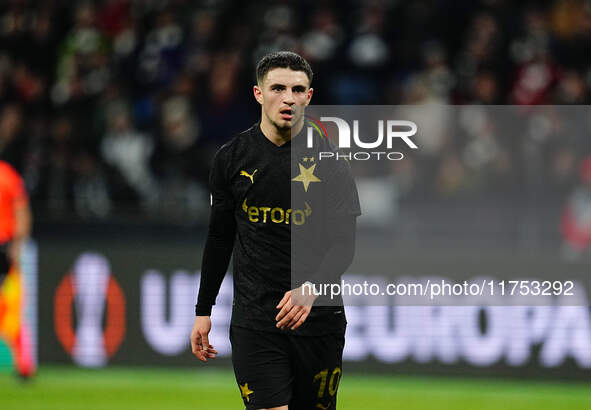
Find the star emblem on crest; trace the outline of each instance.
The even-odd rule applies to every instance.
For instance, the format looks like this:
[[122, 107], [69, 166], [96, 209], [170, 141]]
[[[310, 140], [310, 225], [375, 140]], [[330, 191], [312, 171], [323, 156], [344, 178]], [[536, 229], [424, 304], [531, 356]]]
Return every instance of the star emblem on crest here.
[[293, 178], [291, 181], [302, 182], [306, 193], [309, 187], [310, 183], [315, 182], [322, 182], [318, 177], [314, 175], [314, 171], [317, 164], [312, 165], [308, 168], [304, 167], [301, 163], [298, 163], [299, 167], [300, 174]]

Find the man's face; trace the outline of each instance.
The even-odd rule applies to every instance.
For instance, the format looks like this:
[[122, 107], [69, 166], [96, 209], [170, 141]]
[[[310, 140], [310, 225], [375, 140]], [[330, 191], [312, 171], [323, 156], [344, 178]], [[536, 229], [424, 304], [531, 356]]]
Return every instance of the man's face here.
[[288, 68], [276, 68], [269, 71], [261, 84], [254, 86], [254, 93], [255, 97], [262, 107], [264, 117], [279, 130], [289, 129], [302, 120], [304, 113], [304, 107], [308, 105], [313, 93], [313, 89], [309, 87], [309, 80], [305, 72], [301, 71], [294, 71]]

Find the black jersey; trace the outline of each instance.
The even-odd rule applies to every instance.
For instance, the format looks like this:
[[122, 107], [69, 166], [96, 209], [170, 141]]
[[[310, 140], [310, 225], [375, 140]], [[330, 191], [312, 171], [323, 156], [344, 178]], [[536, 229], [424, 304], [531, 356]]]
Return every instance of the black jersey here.
[[[335, 150], [325, 137], [315, 135], [313, 152], [305, 146], [305, 126], [300, 135], [278, 147], [266, 138], [257, 123], [222, 147], [215, 156], [210, 178], [212, 197], [212, 212], [218, 211], [218, 224], [223, 224], [226, 231], [235, 230], [233, 278], [234, 282], [233, 325], [262, 330], [282, 332], [275, 327], [276, 306], [286, 292], [294, 287], [291, 270], [298, 270], [297, 279], [299, 284], [312, 278], [322, 259], [324, 251], [329, 245], [323, 223], [327, 214], [354, 217], [360, 214], [358, 195], [346, 160], [321, 162], [315, 153]], [[342, 329], [346, 324], [343, 307], [313, 306], [312, 311], [304, 324], [292, 333], [316, 335]], [[292, 235], [298, 235], [298, 244], [306, 244], [300, 258], [292, 258]], [[214, 301], [207, 298], [200, 289], [198, 308]], [[332, 182], [340, 184], [338, 189], [326, 189]]]

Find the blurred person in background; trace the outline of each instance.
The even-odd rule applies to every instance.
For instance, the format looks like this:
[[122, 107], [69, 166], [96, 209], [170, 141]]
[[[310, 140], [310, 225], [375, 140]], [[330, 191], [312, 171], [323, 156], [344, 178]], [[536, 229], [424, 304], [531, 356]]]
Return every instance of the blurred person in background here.
[[73, 164], [75, 156], [74, 150], [75, 148], [73, 132], [74, 125], [72, 120], [69, 116], [61, 115], [56, 118], [49, 124], [48, 147], [41, 174], [43, 191], [45, 198], [46, 205], [50, 213], [57, 216], [66, 215], [69, 210], [68, 204], [72, 197], [71, 192], [72, 182], [74, 178]]
[[0, 113], [0, 158], [6, 161], [19, 170], [22, 164], [26, 142], [23, 133], [23, 121], [21, 108], [15, 104], [11, 104], [5, 106]]
[[120, 103], [114, 103], [107, 111], [107, 131], [101, 143], [101, 151], [104, 161], [115, 169], [119, 177], [115, 178], [125, 186], [121, 189], [130, 188], [135, 196], [139, 197], [144, 206], [153, 205], [157, 198], [157, 186], [150, 169], [149, 162], [154, 148], [152, 140], [146, 135], [135, 129], [126, 106]]
[[563, 238], [563, 255], [565, 259], [573, 261], [579, 259], [584, 252], [588, 250], [591, 243], [591, 156], [587, 156], [582, 162], [580, 168], [580, 173], [581, 181], [574, 191], [568, 199], [563, 211], [561, 223], [561, 230]]
[[57, 58], [56, 80], [51, 93], [52, 100], [57, 104], [64, 104], [69, 101], [82, 102], [86, 97], [95, 96], [102, 92], [106, 87], [110, 74], [107, 52], [108, 44], [102, 32], [98, 29], [96, 19], [96, 10], [91, 2], [79, 3], [74, 12], [74, 26], [61, 42]]
[[0, 337], [5, 340], [12, 353], [16, 370], [19, 376], [25, 379], [33, 376], [35, 372], [35, 364], [33, 356], [29, 330], [22, 314], [25, 305], [24, 282], [20, 270], [21, 254], [23, 245], [31, 230], [31, 215], [28, 200], [23, 181], [16, 171], [6, 162], [0, 160]]
[[112, 205], [107, 178], [97, 157], [93, 153], [83, 150], [76, 155], [74, 166], [76, 177], [73, 187], [73, 196], [75, 209], [78, 215], [85, 218], [106, 218], [112, 210]]
[[205, 210], [206, 203], [203, 199], [208, 198], [204, 188], [196, 182], [200, 167], [201, 148], [198, 142], [200, 138], [200, 124], [193, 112], [193, 107], [190, 100], [186, 95], [174, 94], [164, 100], [160, 109], [160, 134], [151, 161], [155, 173], [159, 181], [161, 189], [160, 193], [162, 210], [170, 219], [186, 222], [188, 217], [193, 221]]

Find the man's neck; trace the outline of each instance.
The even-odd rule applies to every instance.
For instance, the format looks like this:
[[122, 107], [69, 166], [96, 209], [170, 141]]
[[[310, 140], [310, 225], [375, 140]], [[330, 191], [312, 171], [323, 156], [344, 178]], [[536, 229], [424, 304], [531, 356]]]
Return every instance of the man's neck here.
[[270, 141], [277, 146], [280, 146], [290, 141], [292, 137], [298, 134], [302, 130], [303, 126], [303, 119], [299, 121], [293, 127], [289, 129], [285, 129], [283, 132], [276, 127], [268, 121], [267, 122], [263, 117], [260, 124], [261, 130], [264, 136]]

